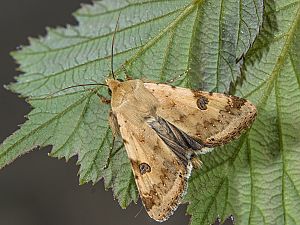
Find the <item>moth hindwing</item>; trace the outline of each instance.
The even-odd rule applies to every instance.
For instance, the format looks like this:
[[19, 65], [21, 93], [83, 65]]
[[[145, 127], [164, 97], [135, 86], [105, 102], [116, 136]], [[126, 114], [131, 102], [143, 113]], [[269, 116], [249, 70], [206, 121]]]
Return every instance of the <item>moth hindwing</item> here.
[[130, 80], [122, 82], [108, 78], [107, 84], [112, 92], [111, 105], [112, 109], [110, 122], [115, 134], [119, 133], [123, 140], [132, 168], [141, 199], [150, 217], [158, 221], [164, 221], [175, 211], [185, 193], [187, 186], [187, 180], [193, 167], [198, 167], [201, 163], [196, 157], [196, 153], [206, 153], [205, 148], [218, 146], [224, 144], [237, 137], [240, 133], [251, 125], [256, 115], [256, 107], [251, 103], [244, 99], [223, 94], [194, 91], [185, 88], [173, 87], [164, 84], [144, 83], [140, 80]]

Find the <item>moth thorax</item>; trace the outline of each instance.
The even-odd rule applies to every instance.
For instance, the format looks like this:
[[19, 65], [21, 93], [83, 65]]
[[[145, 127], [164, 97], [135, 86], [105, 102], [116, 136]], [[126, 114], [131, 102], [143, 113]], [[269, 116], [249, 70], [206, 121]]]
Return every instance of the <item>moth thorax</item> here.
[[117, 80], [113, 79], [108, 79], [107, 78], [106, 83], [111, 91], [114, 92], [121, 86], [121, 82]]
[[125, 81], [123, 82], [117, 80], [111, 79], [107, 79], [106, 82], [108, 86], [112, 93], [112, 97], [111, 102], [112, 107], [117, 107], [123, 103], [125, 101], [126, 101], [127, 96], [129, 95], [135, 90], [136, 86], [136, 82]]
[[107, 84], [112, 92], [112, 96], [111, 103], [112, 108], [122, 107], [126, 107], [126, 110], [133, 110], [138, 111], [140, 116], [145, 116], [154, 114], [156, 110], [158, 102], [156, 98], [144, 87], [144, 83], [140, 80], [130, 80], [122, 82], [116, 80], [108, 79]]

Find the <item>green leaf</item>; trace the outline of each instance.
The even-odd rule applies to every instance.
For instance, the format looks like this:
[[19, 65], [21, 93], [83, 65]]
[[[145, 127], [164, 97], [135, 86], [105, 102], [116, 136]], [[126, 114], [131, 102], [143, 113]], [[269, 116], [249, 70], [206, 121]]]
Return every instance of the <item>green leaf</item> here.
[[300, 1], [268, 1], [266, 7], [266, 16], [262, 31], [253, 46], [245, 57], [245, 61], [243, 86], [238, 88], [237, 94], [253, 101], [258, 106], [258, 117], [250, 132], [242, 137], [236, 142], [203, 157], [204, 167], [201, 171], [194, 173], [190, 183], [190, 187], [187, 198], [191, 203], [188, 208], [188, 212], [194, 216], [191, 224], [207, 224], [219, 214], [224, 218], [229, 214], [234, 214], [238, 224], [299, 224], [300, 198], [300, 82]]
[[[19, 76], [16, 83], [9, 85], [9, 89], [26, 97], [33, 108], [26, 123], [0, 146], [0, 169], [19, 156], [38, 146], [53, 145], [51, 156], [68, 159], [73, 156], [78, 155], [80, 183], [91, 182], [95, 183], [104, 177], [106, 188], [113, 188], [114, 194], [123, 208], [137, 201], [138, 195], [128, 159], [122, 144], [118, 142], [109, 158], [112, 136], [107, 120], [110, 107], [99, 100], [98, 94], [108, 96], [106, 87], [80, 87], [63, 89], [77, 84], [104, 83], [110, 72], [112, 34], [119, 14], [120, 20], [115, 43], [114, 67], [118, 76], [123, 76], [121, 67], [123, 63], [132, 77], [155, 81], [166, 81], [178, 76], [188, 69], [190, 71], [177, 83], [184, 86], [201, 88], [211, 91], [227, 91], [232, 87], [237, 88], [237, 94], [249, 98], [259, 106], [259, 116], [250, 133], [244, 136], [234, 143], [203, 157], [204, 166], [202, 170], [194, 171], [186, 200], [190, 203], [188, 211], [192, 216], [192, 224], [210, 224], [219, 214], [224, 218], [231, 214], [235, 214], [240, 224], [254, 224], [263, 214], [266, 224], [273, 223], [273, 217], [281, 221], [281, 215], [285, 215], [285, 221], [293, 217], [297, 204], [290, 197], [285, 200], [286, 195], [281, 196], [283, 188], [294, 185], [294, 191], [284, 190], [297, 199], [297, 188], [297, 157], [281, 154], [286, 151], [296, 152], [299, 139], [295, 138], [299, 118], [286, 118], [299, 111], [294, 105], [297, 101], [299, 86], [289, 89], [283, 83], [291, 79], [299, 78], [296, 26], [298, 21], [298, 2], [292, 3], [276, 2], [276, 8], [267, 8], [268, 22], [272, 25], [277, 23], [277, 28], [261, 32], [260, 37], [251, 48], [262, 24], [263, 0], [226, 1], [213, 0], [209, 1], [193, 0], [114, 1], [104, 0], [83, 7], [74, 14], [80, 25], [63, 28], [49, 29], [46, 38], [30, 39], [30, 45], [12, 53], [24, 74]], [[276, 191], [270, 198], [260, 186], [264, 186], [263, 181], [269, 181], [266, 187]], [[283, 175], [278, 178], [264, 174], [277, 168], [276, 173]], [[294, 102], [281, 96], [290, 89]], [[241, 57], [250, 49], [245, 59], [247, 70], [243, 67]], [[290, 157], [295, 161], [290, 163], [283, 163]], [[286, 177], [287, 168], [294, 171]], [[288, 104], [289, 111], [283, 110], [284, 104]], [[293, 58], [293, 63], [286, 63], [289, 58]], [[269, 205], [269, 199], [277, 204]], [[278, 13], [283, 19], [275, 18]], [[237, 85], [242, 82], [242, 89]], [[269, 36], [275, 32], [275, 37]], [[284, 205], [290, 200], [290, 205]]]

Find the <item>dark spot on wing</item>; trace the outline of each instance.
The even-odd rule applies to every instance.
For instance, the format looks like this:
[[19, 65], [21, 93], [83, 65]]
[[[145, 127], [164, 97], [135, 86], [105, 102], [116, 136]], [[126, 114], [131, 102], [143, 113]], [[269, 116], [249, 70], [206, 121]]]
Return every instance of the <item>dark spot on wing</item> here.
[[200, 95], [197, 101], [197, 105], [200, 110], [205, 110], [207, 109], [207, 105], [209, 101], [205, 96], [201, 95], [201, 97]]
[[145, 193], [145, 195], [141, 196], [141, 198], [147, 211], [150, 211], [154, 205], [158, 205], [160, 203], [160, 199], [156, 191], [155, 190], [151, 190], [149, 193]]
[[140, 165], [139, 163], [139, 168], [140, 172], [142, 175], [148, 172], [151, 172], [151, 167], [146, 163], [141, 163]]
[[[226, 112], [230, 114], [233, 114], [232, 107], [233, 106], [227, 105], [225, 107]], [[229, 102], [229, 104], [230, 104], [230, 103]]]
[[245, 100], [245, 99], [234, 96], [230, 96], [231, 102], [231, 106], [234, 108], [240, 109], [245, 103], [247, 100]]
[[183, 114], [182, 114], [181, 114], [179, 118], [180, 121], [184, 122], [185, 119], [186, 121], [187, 115]]
[[197, 97], [202, 96], [202, 93], [200, 91], [196, 90], [191, 90], [193, 93], [195, 98], [199, 98]]

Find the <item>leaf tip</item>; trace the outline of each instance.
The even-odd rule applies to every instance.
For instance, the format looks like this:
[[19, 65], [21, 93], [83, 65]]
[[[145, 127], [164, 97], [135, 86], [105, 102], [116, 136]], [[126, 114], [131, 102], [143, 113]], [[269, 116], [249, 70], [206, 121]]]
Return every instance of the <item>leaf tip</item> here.
[[87, 182], [84, 178], [80, 178], [79, 181], [79, 185], [83, 185], [87, 183]]

